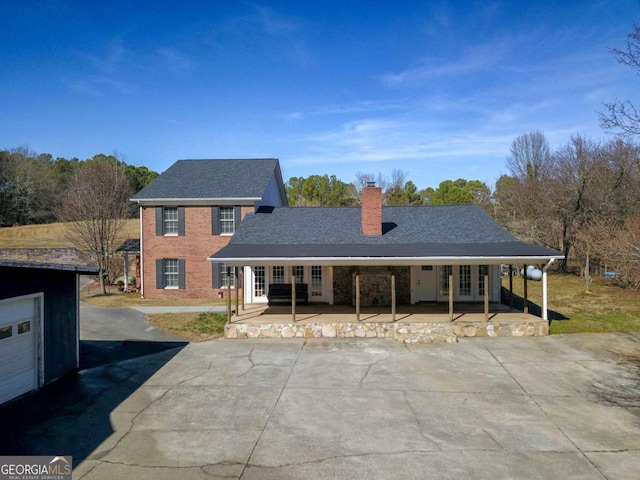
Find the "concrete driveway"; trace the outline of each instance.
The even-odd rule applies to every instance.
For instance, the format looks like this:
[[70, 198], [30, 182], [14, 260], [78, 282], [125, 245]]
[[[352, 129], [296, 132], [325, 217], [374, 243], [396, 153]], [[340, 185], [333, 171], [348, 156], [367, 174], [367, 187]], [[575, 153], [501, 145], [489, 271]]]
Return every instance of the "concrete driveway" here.
[[12, 420], [3, 427], [2, 453], [73, 455], [75, 479], [197, 479], [228, 478], [247, 479], [423, 479], [640, 479], [640, 334], [585, 334], [517, 339], [463, 339], [458, 344], [406, 345], [387, 340], [219, 340], [181, 347], [84, 371], [76, 379], [67, 379], [0, 410], [0, 418]]
[[144, 313], [131, 308], [102, 308], [80, 301], [80, 368], [83, 370], [128, 359], [135, 358], [186, 345], [186, 339], [164, 333], [146, 322]]

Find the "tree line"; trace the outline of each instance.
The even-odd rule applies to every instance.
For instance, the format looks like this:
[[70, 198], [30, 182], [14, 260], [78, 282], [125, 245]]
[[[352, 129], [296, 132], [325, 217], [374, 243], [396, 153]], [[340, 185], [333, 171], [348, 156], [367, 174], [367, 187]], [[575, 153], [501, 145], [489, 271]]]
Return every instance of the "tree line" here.
[[[37, 154], [27, 147], [20, 147], [9, 150], [0, 150], [0, 227], [47, 223], [58, 221], [56, 211], [69, 188], [88, 165], [103, 162], [116, 164], [121, 167], [128, 187], [133, 195], [157, 177], [159, 174], [146, 168], [129, 165], [112, 155], [98, 154], [89, 159], [82, 161], [76, 158], [67, 159], [60, 157], [55, 158], [50, 154]], [[138, 213], [136, 208], [130, 207], [125, 214], [130, 218]]]
[[360, 205], [362, 188], [372, 181], [383, 190], [383, 204], [389, 206], [436, 205], [475, 203], [488, 210], [491, 199], [491, 190], [485, 183], [478, 180], [468, 180], [462, 179], [442, 181], [437, 188], [429, 187], [419, 191], [413, 180], [407, 180], [408, 173], [399, 169], [393, 169], [389, 177], [379, 173], [357, 173], [355, 181], [347, 183], [339, 179], [334, 175], [312, 175], [308, 177], [291, 177], [285, 184], [289, 206], [355, 206]]

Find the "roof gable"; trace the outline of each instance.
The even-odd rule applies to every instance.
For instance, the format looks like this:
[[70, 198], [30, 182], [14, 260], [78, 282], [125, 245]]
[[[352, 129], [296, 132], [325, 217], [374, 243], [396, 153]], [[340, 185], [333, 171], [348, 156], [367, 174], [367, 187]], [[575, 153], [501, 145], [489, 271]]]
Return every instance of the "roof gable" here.
[[257, 200], [262, 198], [269, 184], [275, 176], [281, 190], [282, 202], [286, 204], [282, 179], [278, 159], [205, 159], [203, 160], [180, 160], [176, 162], [151, 183], [132, 197], [133, 201], [169, 200], [184, 199], [190, 200], [213, 199], [232, 199]]

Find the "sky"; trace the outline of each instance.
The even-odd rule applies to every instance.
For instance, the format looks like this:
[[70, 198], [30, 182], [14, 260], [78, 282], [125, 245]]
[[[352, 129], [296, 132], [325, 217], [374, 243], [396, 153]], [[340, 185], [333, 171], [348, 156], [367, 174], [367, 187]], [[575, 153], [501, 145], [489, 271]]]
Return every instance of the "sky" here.
[[506, 158], [515, 137], [533, 131], [543, 131], [553, 150], [569, 142], [572, 135], [582, 135], [599, 142], [612, 138], [600, 128], [598, 117], [606, 102], [626, 98], [638, 105], [640, 79], [631, 68], [618, 64], [610, 49], [623, 47], [635, 21], [640, 22], [640, 0], [488, 1], [241, 1], [160, 1], [0, 0], [0, 150], [24, 146], [57, 157], [86, 159], [100, 153], [115, 155], [130, 164], [162, 172], [180, 158], [279, 158], [285, 182], [289, 177], [330, 174], [351, 183], [360, 172], [390, 176], [394, 169], [402, 170], [419, 188], [436, 187], [442, 180], [478, 179], [492, 186], [501, 174], [507, 174]]

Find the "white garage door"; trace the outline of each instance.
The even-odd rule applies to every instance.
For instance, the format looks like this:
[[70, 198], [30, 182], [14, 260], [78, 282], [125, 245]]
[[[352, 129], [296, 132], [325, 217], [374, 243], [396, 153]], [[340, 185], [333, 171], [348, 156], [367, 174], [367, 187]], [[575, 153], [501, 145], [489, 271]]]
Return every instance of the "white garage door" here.
[[41, 296], [32, 295], [0, 301], [0, 404], [12, 399], [38, 387], [38, 348]]

